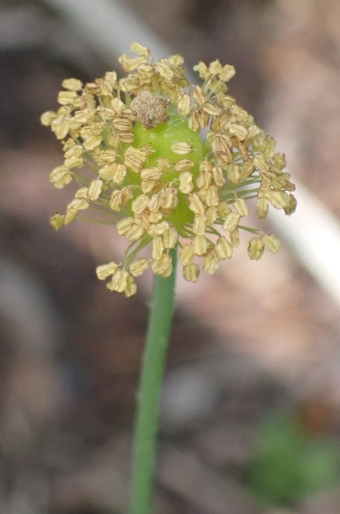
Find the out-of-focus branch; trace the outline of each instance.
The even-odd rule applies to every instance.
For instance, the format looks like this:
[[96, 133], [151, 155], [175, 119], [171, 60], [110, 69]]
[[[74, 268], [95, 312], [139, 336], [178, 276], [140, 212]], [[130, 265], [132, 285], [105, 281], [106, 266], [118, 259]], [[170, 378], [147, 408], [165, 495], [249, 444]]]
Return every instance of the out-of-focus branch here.
[[277, 229], [281, 232], [294, 249], [297, 257], [309, 272], [340, 306], [340, 274], [339, 270], [340, 256], [340, 224], [336, 217], [307, 189], [301, 183], [297, 183], [295, 176], [294, 178], [297, 189], [296, 195], [298, 203], [297, 209], [290, 219], [283, 218], [278, 211], [272, 210], [269, 217], [270, 222], [276, 225]]
[[69, 23], [73, 25], [81, 34], [82, 36], [87, 38], [97, 50], [101, 52], [108, 63], [112, 62], [114, 57], [128, 51], [130, 45], [133, 41], [137, 41], [151, 49], [153, 56], [157, 59], [167, 56], [169, 53], [167, 46], [158, 39], [147, 26], [143, 24], [133, 12], [121, 2], [114, 0], [79, 0], [75, 1], [71, 0], [45, 0], [45, 3], [49, 5], [64, 15]]

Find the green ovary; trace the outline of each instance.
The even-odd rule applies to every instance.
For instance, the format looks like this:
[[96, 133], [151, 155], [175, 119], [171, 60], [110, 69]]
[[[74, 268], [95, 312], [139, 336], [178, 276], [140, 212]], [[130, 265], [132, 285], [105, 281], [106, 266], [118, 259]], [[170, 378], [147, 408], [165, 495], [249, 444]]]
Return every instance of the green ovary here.
[[[199, 165], [204, 158], [204, 146], [199, 133], [194, 131], [189, 128], [187, 119], [179, 115], [170, 115], [169, 121], [163, 124], [159, 124], [154, 128], [150, 129], [146, 129], [141, 123], [137, 122], [133, 129], [135, 135], [133, 145], [137, 148], [151, 143], [154, 151], [144, 164], [145, 169], [156, 165], [159, 158], [166, 158], [172, 165], [180, 160], [185, 159], [191, 160], [195, 165], [190, 168], [190, 172], [196, 177], [199, 172]], [[178, 206], [168, 215], [167, 220], [181, 233], [184, 226], [193, 222], [194, 218], [194, 214], [189, 208], [186, 200], [186, 196], [179, 192], [178, 195]], [[193, 151], [184, 155], [179, 155], [172, 151], [171, 145], [177, 142], [183, 142], [189, 144], [193, 147]], [[161, 180], [169, 183], [178, 177], [180, 173], [171, 167], [170, 169], [164, 172]]]
[[[145, 167], [154, 166], [158, 158], [167, 158], [172, 165], [182, 159], [190, 159], [195, 165], [190, 169], [194, 175], [198, 173], [199, 169], [199, 164], [202, 160], [204, 156], [204, 146], [202, 141], [198, 132], [195, 132], [189, 128], [187, 119], [179, 115], [171, 115], [168, 123], [158, 124], [155, 128], [147, 129], [138, 121], [133, 129], [135, 136], [133, 146], [138, 147], [151, 143], [155, 151], [148, 159], [145, 164]], [[185, 155], [179, 155], [172, 151], [171, 145], [176, 142], [184, 142], [189, 144], [193, 147], [193, 151]]]
[[182, 192], [178, 192], [178, 202], [177, 206], [173, 209], [167, 218], [167, 221], [171, 223], [180, 235], [185, 236], [184, 227], [189, 225], [193, 223], [194, 219], [194, 213], [189, 209], [186, 197]]

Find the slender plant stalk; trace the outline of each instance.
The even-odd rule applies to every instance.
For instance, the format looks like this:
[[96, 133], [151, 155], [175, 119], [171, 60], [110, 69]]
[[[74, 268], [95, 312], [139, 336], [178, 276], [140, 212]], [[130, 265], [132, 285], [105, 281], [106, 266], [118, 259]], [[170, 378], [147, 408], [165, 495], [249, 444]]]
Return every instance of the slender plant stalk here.
[[167, 350], [173, 315], [174, 307], [176, 264], [177, 248], [170, 250], [173, 264], [173, 271], [170, 277], [164, 278], [155, 274], [153, 296], [151, 306], [145, 347], [142, 362], [140, 384], [138, 397], [137, 414], [133, 445], [132, 478], [129, 514], [151, 514], [152, 508], [157, 440], [159, 403], [162, 386]]

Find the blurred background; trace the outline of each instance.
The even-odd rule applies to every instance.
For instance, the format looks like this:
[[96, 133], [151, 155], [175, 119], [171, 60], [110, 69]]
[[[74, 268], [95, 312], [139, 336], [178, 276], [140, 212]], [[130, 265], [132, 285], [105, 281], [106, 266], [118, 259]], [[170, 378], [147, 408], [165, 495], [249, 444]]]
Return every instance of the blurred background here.
[[156, 58], [177, 52], [184, 56], [189, 70], [200, 60], [234, 64], [237, 72], [229, 91], [278, 142], [278, 150], [286, 154], [289, 170], [301, 185], [297, 192], [298, 210], [290, 219], [281, 214], [268, 220], [266, 229], [280, 237], [283, 245], [278, 255], [265, 254], [259, 262], [248, 261], [245, 243], [214, 277], [201, 277], [195, 285], [178, 280], [177, 307], [163, 395], [155, 512], [167, 514], [339, 514], [340, 510], [340, 272], [340, 232], [338, 224], [340, 213], [340, 3], [336, 0], [134, 0], [76, 0], [3, 0], [0, 5], [0, 381], [0, 512], [6, 514], [118, 514], [126, 512], [133, 412], [152, 277], [139, 283], [139, 294], [129, 299], [111, 293], [95, 278], [95, 266], [120, 257], [123, 248], [114, 230], [79, 222], [54, 232], [47, 223], [51, 213], [62, 211], [71, 197], [66, 188], [57, 192], [48, 181], [48, 173], [63, 160], [60, 148], [50, 131], [39, 125], [40, 113], [57, 107], [56, 98], [62, 80], [70, 76], [89, 82], [111, 68], [118, 70], [117, 58], [135, 40], [149, 47]]

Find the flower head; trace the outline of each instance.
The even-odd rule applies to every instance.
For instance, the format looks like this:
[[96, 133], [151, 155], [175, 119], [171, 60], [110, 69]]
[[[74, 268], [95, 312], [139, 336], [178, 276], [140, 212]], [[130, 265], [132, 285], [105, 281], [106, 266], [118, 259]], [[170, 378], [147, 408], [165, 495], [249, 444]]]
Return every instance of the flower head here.
[[[201, 62], [195, 68], [202, 80], [201, 86], [190, 85], [184, 73], [182, 56], [176, 55], [154, 62], [148, 49], [136, 42], [130, 47], [138, 56], [132, 59], [124, 54], [118, 59], [126, 76], [118, 80], [116, 72], [107, 72], [104, 77], [83, 85], [78, 79], [63, 80], [63, 90], [58, 94], [59, 110], [45, 112], [41, 118], [42, 124], [50, 127], [63, 146], [65, 161], [50, 173], [50, 180], [56, 188], [62, 188], [73, 180], [80, 186], [63, 215], [57, 214], [51, 218], [51, 225], [57, 229], [81, 216], [81, 210], [92, 209], [100, 219], [116, 225], [118, 233], [130, 242], [122, 263], [111, 262], [97, 267], [98, 279], [108, 279], [107, 288], [130, 295], [136, 292], [135, 278], [150, 267], [154, 273], [166, 277], [173, 271], [169, 250], [177, 245], [185, 279], [195, 283], [201, 270], [209, 274], [215, 273], [221, 260], [229, 259], [239, 242], [239, 232], [244, 229], [254, 235], [249, 241], [248, 252], [250, 259], [260, 259], [265, 247], [275, 253], [280, 243], [275, 237], [245, 225], [242, 219], [248, 216], [248, 200], [256, 199], [256, 217], [265, 219], [270, 205], [289, 214], [295, 210], [296, 202], [292, 192], [295, 188], [285, 168], [285, 157], [275, 152], [275, 141], [256, 125], [253, 118], [228, 94], [227, 83], [235, 73], [233, 66], [221, 64], [217, 59], [208, 66]], [[138, 252], [148, 244], [151, 248], [151, 259], [138, 258]], [[93, 178], [80, 170], [85, 164], [93, 172]]]

